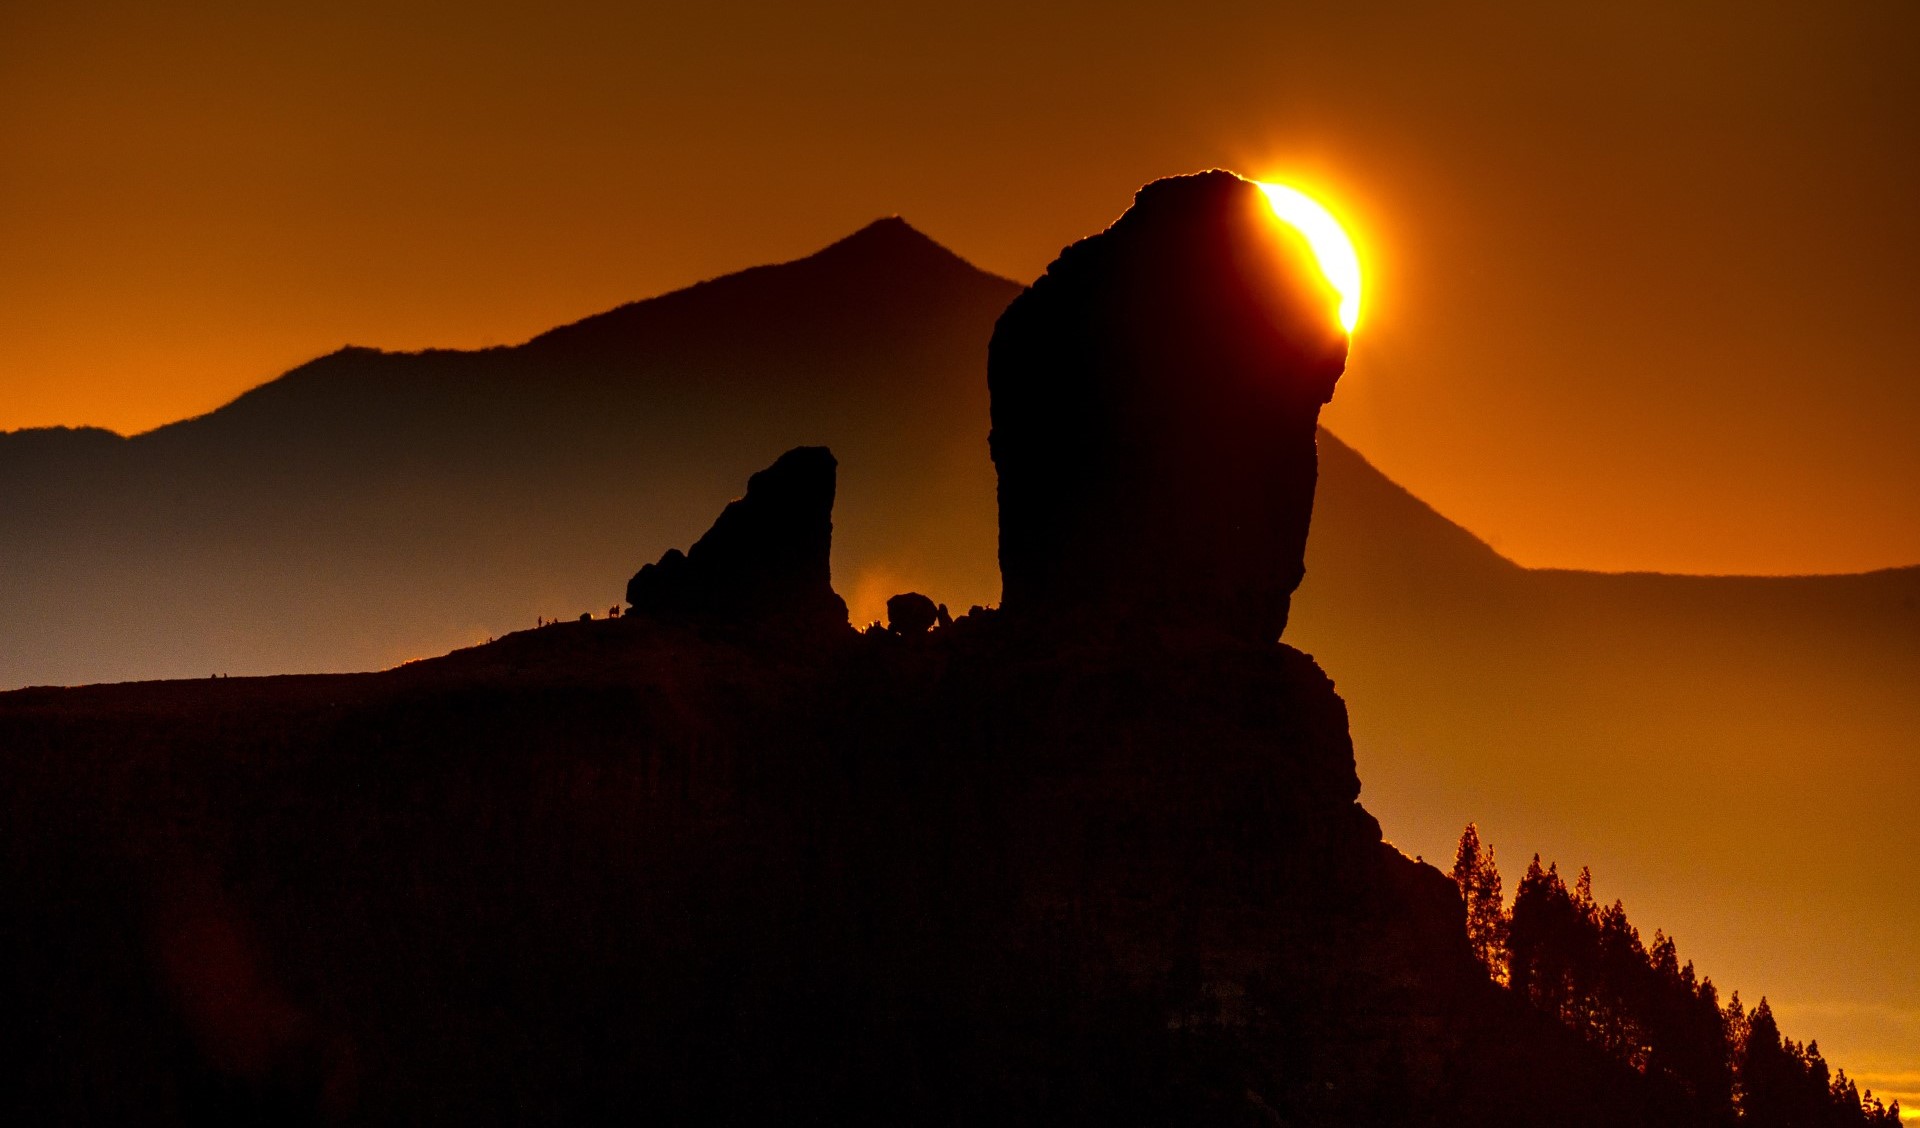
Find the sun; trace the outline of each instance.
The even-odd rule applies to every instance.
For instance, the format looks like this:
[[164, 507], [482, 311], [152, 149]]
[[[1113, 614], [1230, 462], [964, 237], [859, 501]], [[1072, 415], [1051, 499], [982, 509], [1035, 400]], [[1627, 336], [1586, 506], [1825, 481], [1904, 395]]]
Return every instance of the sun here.
[[1320, 203], [1295, 188], [1275, 183], [1256, 182], [1267, 197], [1276, 215], [1297, 230], [1304, 237], [1328, 283], [1340, 298], [1338, 317], [1344, 329], [1351, 335], [1357, 321], [1361, 294], [1361, 271], [1355, 247], [1338, 220]]

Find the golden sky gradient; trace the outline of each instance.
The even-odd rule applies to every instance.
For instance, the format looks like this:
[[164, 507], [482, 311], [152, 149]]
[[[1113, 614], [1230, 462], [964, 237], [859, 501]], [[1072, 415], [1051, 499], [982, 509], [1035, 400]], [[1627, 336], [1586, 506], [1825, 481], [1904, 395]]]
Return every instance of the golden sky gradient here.
[[898, 213], [981, 266], [1026, 281], [1066, 242], [1104, 226], [1146, 179], [1217, 165], [1314, 189], [1354, 230], [1367, 271], [1366, 314], [1328, 423], [1398, 480], [1523, 564], [1695, 571], [1844, 571], [1920, 561], [1920, 67], [1920, 6], [1900, 0], [1798, 5], [1610, 5], [964, 4], [333, 3], [302, 14], [278, 5], [15, 2], [0, 6], [0, 427], [93, 423], [132, 432], [205, 410], [305, 359], [348, 342], [395, 348], [503, 344], [598, 310], [743, 266], [802, 255], [879, 215]]

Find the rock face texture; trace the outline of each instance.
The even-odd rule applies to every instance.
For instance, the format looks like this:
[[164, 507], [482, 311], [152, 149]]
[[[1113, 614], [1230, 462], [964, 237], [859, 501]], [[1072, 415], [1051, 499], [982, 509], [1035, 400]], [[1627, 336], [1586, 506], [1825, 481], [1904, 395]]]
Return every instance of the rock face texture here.
[[845, 626], [848, 609], [830, 585], [830, 556], [837, 463], [827, 447], [796, 447], [750, 478], [745, 496], [728, 504], [710, 530], [685, 553], [672, 549], [656, 563], [644, 566], [627, 584], [626, 599], [636, 615], [658, 619], [747, 624], [779, 620]]
[[1109, 230], [1070, 246], [1001, 316], [990, 344], [991, 452], [998, 472], [1003, 608], [1018, 616], [1194, 626], [1260, 642], [1274, 641], [1284, 628], [1290, 596], [1300, 580], [1316, 475], [1315, 424], [1344, 367], [1348, 339], [1337, 321], [1336, 300], [1298, 234], [1277, 220], [1259, 187], [1228, 172], [1213, 171], [1150, 183]]

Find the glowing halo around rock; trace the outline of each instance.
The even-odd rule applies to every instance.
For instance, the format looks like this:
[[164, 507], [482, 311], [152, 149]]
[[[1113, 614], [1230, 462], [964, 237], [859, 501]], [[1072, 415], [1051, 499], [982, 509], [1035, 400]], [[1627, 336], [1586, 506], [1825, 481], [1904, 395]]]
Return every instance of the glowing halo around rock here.
[[1361, 273], [1356, 249], [1340, 223], [1323, 205], [1296, 189], [1281, 184], [1257, 182], [1278, 217], [1300, 232], [1305, 239], [1329, 285], [1340, 297], [1338, 317], [1344, 329], [1351, 334], [1357, 321], [1361, 291]]

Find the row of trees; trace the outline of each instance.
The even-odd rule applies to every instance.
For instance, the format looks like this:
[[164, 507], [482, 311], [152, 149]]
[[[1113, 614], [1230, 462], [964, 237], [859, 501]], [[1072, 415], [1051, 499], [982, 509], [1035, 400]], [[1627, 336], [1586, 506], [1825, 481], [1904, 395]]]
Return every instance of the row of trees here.
[[1750, 1128], [1899, 1128], [1899, 1103], [1890, 1108], [1827, 1065], [1815, 1044], [1783, 1038], [1766, 999], [1749, 1011], [1735, 994], [1722, 1006], [1712, 980], [1697, 975], [1691, 962], [1681, 963], [1673, 940], [1657, 930], [1650, 945], [1644, 942], [1618, 900], [1603, 908], [1593, 898], [1590, 873], [1584, 867], [1570, 889], [1552, 865], [1543, 869], [1536, 854], [1507, 907], [1492, 847], [1481, 842], [1476, 825], [1469, 824], [1459, 842], [1452, 874], [1466, 903], [1468, 935], [1476, 954], [1493, 978], [1615, 1059], [1676, 1089], [1701, 1112], [1702, 1123], [1738, 1124]]

